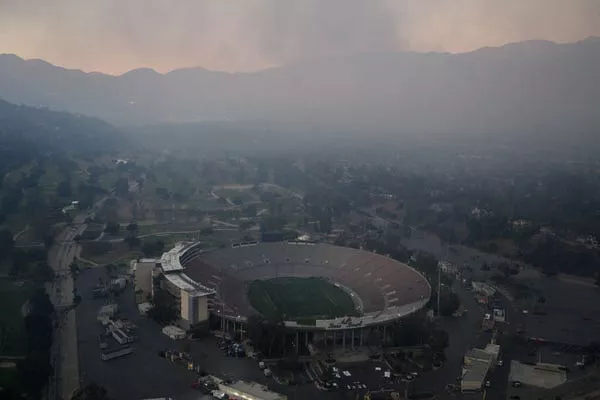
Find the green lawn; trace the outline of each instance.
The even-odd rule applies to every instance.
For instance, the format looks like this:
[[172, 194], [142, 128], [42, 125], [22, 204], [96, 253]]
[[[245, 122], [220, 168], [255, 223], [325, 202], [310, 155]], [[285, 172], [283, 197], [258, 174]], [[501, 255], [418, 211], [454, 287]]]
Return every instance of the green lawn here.
[[13, 282], [6, 280], [0, 280], [0, 326], [3, 332], [2, 348], [0, 350], [0, 354], [8, 356], [13, 356], [24, 355], [26, 350], [25, 329], [23, 317], [21, 309], [34, 290], [32, 285], [25, 284], [18, 286]]
[[280, 315], [287, 320], [307, 320], [312, 318], [321, 319], [353, 315], [357, 314], [351, 297], [343, 290], [321, 278], [297, 278], [288, 277], [265, 280], [257, 280], [250, 284], [248, 296], [253, 307], [267, 318], [275, 319]]

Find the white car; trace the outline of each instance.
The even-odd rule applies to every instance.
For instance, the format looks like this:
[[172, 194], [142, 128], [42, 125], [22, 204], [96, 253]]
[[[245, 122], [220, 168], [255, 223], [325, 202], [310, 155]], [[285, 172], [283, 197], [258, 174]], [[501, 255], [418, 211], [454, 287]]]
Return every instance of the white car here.
[[486, 388], [490, 388], [492, 386], [490, 381], [488, 380], [485, 382], [485, 386]]
[[504, 366], [503, 365], [503, 360], [498, 360], [497, 365], [500, 367]]

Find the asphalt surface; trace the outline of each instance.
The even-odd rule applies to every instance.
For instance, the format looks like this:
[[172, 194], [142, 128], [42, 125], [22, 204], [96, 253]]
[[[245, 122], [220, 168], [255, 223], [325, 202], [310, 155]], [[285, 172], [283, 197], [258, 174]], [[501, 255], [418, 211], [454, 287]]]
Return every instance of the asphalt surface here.
[[73, 227], [66, 227], [55, 239], [56, 243], [49, 252], [49, 264], [55, 273], [55, 280], [46, 286], [51, 300], [57, 311], [57, 328], [54, 335], [51, 357], [55, 372], [48, 385], [48, 395], [49, 399], [70, 398], [74, 391], [79, 388], [79, 373], [76, 324], [76, 315], [74, 310], [70, 308], [73, 303], [73, 281], [69, 271], [69, 267], [73, 260], [78, 249], [77, 243], [73, 242], [73, 238], [85, 230], [85, 225], [80, 221]]
[[443, 366], [436, 370], [425, 373], [416, 379], [412, 385], [413, 390], [419, 392], [432, 391], [442, 398], [450, 397], [445, 392], [446, 384], [457, 384], [457, 377], [461, 376], [464, 355], [469, 349], [489, 343], [491, 335], [480, 332], [481, 323], [483, 316], [483, 310], [477, 303], [472, 293], [466, 290], [464, 286], [456, 280], [452, 289], [459, 295], [462, 305], [468, 310], [462, 317], [441, 317], [438, 321], [439, 326], [448, 332], [449, 338], [449, 346], [445, 349], [446, 360]]
[[152, 321], [140, 316], [136, 307], [133, 290], [131, 286], [115, 300], [120, 307], [120, 316], [133, 322], [139, 327], [139, 340], [132, 345], [133, 354], [108, 361], [101, 361], [97, 337], [104, 330], [97, 320], [98, 309], [108, 302], [104, 299], [93, 299], [92, 290], [100, 278], [104, 280], [108, 279], [105, 268], [99, 267], [85, 270], [76, 281], [78, 291], [82, 297], [82, 301], [77, 310], [77, 324], [81, 377], [83, 385], [95, 382], [107, 389], [110, 396], [115, 399], [137, 399], [170, 396], [179, 399], [195, 399], [199, 393], [189, 388], [195, 374], [159, 356], [157, 351], [174, 348], [176, 343], [161, 333], [161, 327]]

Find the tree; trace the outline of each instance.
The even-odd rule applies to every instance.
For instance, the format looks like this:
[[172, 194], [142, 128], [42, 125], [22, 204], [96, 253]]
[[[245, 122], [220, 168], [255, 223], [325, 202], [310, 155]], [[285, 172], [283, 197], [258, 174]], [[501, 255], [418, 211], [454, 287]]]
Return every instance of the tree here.
[[110, 277], [116, 268], [115, 265], [111, 264], [106, 264], [105, 267], [105, 271], [107, 275], [108, 276]]
[[440, 315], [445, 316], [449, 316], [456, 312], [460, 306], [460, 300], [457, 294], [453, 292], [441, 293], [440, 306]]
[[47, 282], [53, 280], [55, 276], [54, 272], [50, 266], [45, 262], [36, 263], [31, 272], [32, 277], [35, 281], [40, 283]]
[[111, 400], [105, 388], [102, 387], [95, 383], [89, 383], [86, 387], [79, 389], [75, 392], [71, 398], [71, 400]]
[[155, 189], [155, 192], [158, 197], [164, 200], [169, 200], [170, 198], [170, 194], [168, 190], [165, 188], [159, 187]]
[[69, 267], [70, 273], [72, 277], [74, 280], [76, 279], [80, 269], [76, 262], [72, 262]]
[[70, 181], [68, 180], [63, 180], [65, 181], [61, 181], [57, 187], [56, 191], [58, 197], [71, 197], [73, 193], [72, 192], [72, 186]]
[[510, 275], [510, 267], [508, 263], [504, 262], [501, 262], [497, 267], [498, 270], [503, 274], [505, 278], [508, 278]]
[[118, 223], [114, 222], [108, 222], [105, 227], [104, 232], [114, 236], [117, 235], [120, 228], [120, 226]]
[[249, 204], [242, 209], [242, 213], [244, 216], [252, 218], [252, 217], [256, 217], [257, 211], [257, 206], [254, 204]]
[[164, 251], [165, 243], [161, 240], [158, 240], [154, 241], [145, 241], [142, 246], [142, 251], [146, 257], [153, 257], [159, 255]]
[[53, 236], [50, 234], [46, 234], [43, 239], [44, 241], [44, 245], [48, 250], [54, 243], [54, 236]]
[[242, 230], [247, 230], [253, 226], [254, 224], [250, 221], [244, 221], [239, 225], [239, 229]]
[[200, 230], [200, 234], [203, 235], [211, 235], [214, 231], [212, 227], [205, 227]]
[[129, 194], [129, 182], [127, 178], [120, 177], [116, 182], [115, 185], [115, 194], [120, 197], [127, 197]]
[[50, 348], [52, 344], [54, 308], [47, 293], [42, 289], [37, 289], [29, 300], [29, 314], [24, 318], [27, 343], [27, 357], [18, 364], [18, 378], [21, 386], [31, 398], [40, 398], [42, 390], [46, 383], [48, 378], [52, 371], [50, 360]]
[[172, 295], [162, 288], [157, 288], [151, 301], [153, 308], [148, 311], [148, 316], [160, 324], [165, 325], [172, 323], [178, 319], [177, 307], [174, 299]]
[[10, 254], [14, 248], [14, 244], [13, 235], [11, 231], [5, 228], [0, 230], [0, 260]]
[[436, 352], [440, 352], [444, 350], [449, 344], [449, 335], [447, 331], [439, 329], [435, 329], [430, 334], [428, 342], [431, 348]]
[[130, 236], [132, 239], [136, 237], [138, 232], [138, 227], [137, 223], [133, 222], [127, 225], [126, 229], [130, 234]]

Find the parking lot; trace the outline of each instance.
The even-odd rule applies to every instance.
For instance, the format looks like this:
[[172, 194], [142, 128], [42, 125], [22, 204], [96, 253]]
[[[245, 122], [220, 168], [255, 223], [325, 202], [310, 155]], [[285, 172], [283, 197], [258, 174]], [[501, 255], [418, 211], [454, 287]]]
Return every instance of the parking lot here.
[[[189, 371], [181, 363], [169, 361], [159, 355], [160, 350], [183, 350], [185, 341], [176, 342], [161, 333], [161, 326], [139, 314], [134, 299], [133, 288], [129, 284], [126, 289], [116, 300], [120, 308], [119, 317], [130, 321], [137, 325], [139, 340], [132, 344], [133, 354], [109, 361], [101, 361], [98, 335], [104, 330], [97, 318], [97, 313], [101, 306], [106, 305], [107, 299], [94, 299], [91, 293], [99, 278], [106, 279], [105, 268], [85, 269], [75, 282], [78, 292], [82, 297], [82, 302], [77, 308], [77, 328], [79, 347], [81, 386], [94, 382], [106, 388], [112, 399], [124, 400], [163, 397], [173, 397], [179, 400], [195, 400], [210, 398], [190, 387], [198, 375], [194, 372]], [[319, 399], [330, 398], [329, 393], [318, 390], [312, 383], [294, 386], [285, 386], [277, 384], [273, 379], [265, 377], [256, 360], [245, 357], [228, 356], [220, 348], [216, 338], [209, 337], [200, 341], [189, 342], [189, 351], [193, 359], [205, 372], [226, 378], [252, 380], [268, 386], [275, 391], [286, 394], [291, 398], [302, 398]]]
[[112, 399], [136, 399], [166, 396], [173, 396], [179, 399], [196, 399], [198, 395], [189, 388], [195, 374], [158, 356], [158, 350], [174, 347], [174, 342], [161, 333], [160, 327], [152, 321], [139, 316], [134, 299], [133, 289], [129, 286], [117, 299], [120, 309], [120, 315], [136, 324], [139, 329], [139, 340], [132, 345], [133, 353], [124, 357], [102, 362], [97, 337], [103, 330], [101, 324], [97, 320], [98, 309], [107, 302], [103, 299], [93, 299], [92, 290], [100, 278], [106, 278], [105, 268], [87, 269], [78, 278], [76, 284], [78, 292], [82, 297], [82, 302], [77, 308], [77, 324], [81, 386], [94, 382], [106, 388]]
[[[356, 364], [336, 364], [329, 375], [329, 381], [336, 384], [338, 390], [345, 392], [362, 393], [369, 391], [378, 391], [386, 389], [393, 389], [404, 388], [407, 379], [403, 375], [402, 377], [396, 376], [384, 362], [376, 360]], [[414, 376], [408, 373], [409, 379], [414, 379]]]

